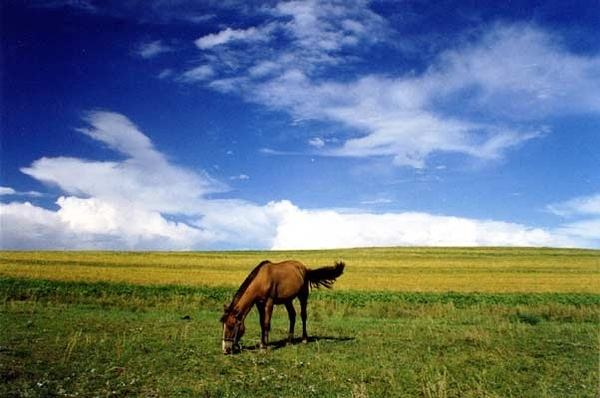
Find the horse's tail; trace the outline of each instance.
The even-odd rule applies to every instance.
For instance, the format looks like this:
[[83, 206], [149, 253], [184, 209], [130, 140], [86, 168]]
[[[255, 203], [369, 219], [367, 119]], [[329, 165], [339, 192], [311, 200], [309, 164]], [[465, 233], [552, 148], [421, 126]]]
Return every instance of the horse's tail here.
[[309, 269], [307, 275], [308, 280], [311, 288], [318, 288], [322, 286], [326, 288], [331, 288], [337, 278], [342, 275], [343, 271], [344, 271], [345, 263], [340, 261], [341, 262], [336, 262], [334, 266], [329, 266], [323, 267], [316, 269]]

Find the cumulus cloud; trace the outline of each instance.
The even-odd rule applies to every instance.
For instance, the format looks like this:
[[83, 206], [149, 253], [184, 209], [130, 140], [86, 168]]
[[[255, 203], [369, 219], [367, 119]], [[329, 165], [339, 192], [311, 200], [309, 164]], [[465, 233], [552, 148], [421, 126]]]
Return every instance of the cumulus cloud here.
[[577, 243], [564, 236], [558, 236], [544, 230], [506, 222], [486, 221], [409, 212], [380, 214], [358, 213], [341, 213], [337, 211], [325, 210], [310, 211], [295, 208], [287, 212], [277, 228], [277, 234], [273, 243], [273, 249], [304, 249], [348, 247], [397, 246], [407, 245], [436, 246], [567, 246]]
[[[209, 195], [227, 188], [203, 172], [183, 168], [169, 162], [140, 129], [126, 117], [117, 113], [95, 111], [84, 116], [88, 126], [78, 131], [124, 156], [123, 160], [101, 161], [62, 157], [40, 159], [21, 171], [39, 181], [58, 186], [65, 194], [56, 199], [57, 210], [50, 210], [25, 202], [0, 203], [0, 247], [7, 249], [159, 249], [165, 250], [239, 248], [306, 249], [369, 246], [418, 245], [464, 246], [485, 245], [545, 246], [598, 246], [597, 221], [582, 220], [551, 230], [511, 223], [408, 212], [376, 214], [363, 212], [326, 209], [301, 209], [288, 200], [274, 201], [263, 205], [236, 199], [210, 199]], [[582, 199], [569, 206], [590, 211], [587, 201]], [[14, 192], [9, 187], [3, 187], [4, 192]]]
[[56, 203], [60, 208], [56, 211], [48, 210], [27, 202], [19, 203], [0, 204], [0, 247], [7, 249], [121, 249], [129, 250], [143, 249], [182, 250], [200, 246], [206, 239], [202, 231], [183, 224], [168, 221], [158, 213], [149, 211], [134, 205], [129, 206], [107, 202], [96, 198], [60, 197]]
[[56, 200], [57, 211], [50, 210], [27, 203], [0, 203], [0, 246], [4, 248], [63, 248], [150, 249], [196, 249], [220, 247], [269, 247], [280, 211], [277, 203], [261, 206], [237, 200], [206, 200], [209, 194], [223, 191], [228, 188], [202, 171], [190, 170], [172, 164], [128, 118], [118, 113], [95, 111], [85, 115], [86, 127], [77, 130], [123, 155], [124, 159], [116, 161], [96, 161], [69, 157], [40, 158], [28, 167], [22, 168], [22, 172], [42, 182], [55, 185], [67, 194]]
[[23, 233], [28, 228], [37, 231], [50, 231], [43, 240], [55, 242], [60, 247], [67, 247], [164, 248], [191, 248], [210, 241], [210, 234], [182, 222], [170, 221], [167, 216], [181, 214], [198, 217], [204, 196], [208, 194], [222, 191], [227, 188], [202, 171], [193, 171], [171, 164], [162, 153], [156, 150], [148, 137], [144, 134], [126, 117], [118, 113], [97, 111], [88, 113], [84, 118], [89, 126], [78, 130], [82, 133], [123, 155], [124, 159], [120, 161], [94, 161], [85, 159], [62, 157], [39, 159], [28, 167], [22, 168], [22, 172], [44, 183], [55, 185], [68, 195], [59, 198], [56, 203], [59, 208], [55, 213], [26, 203], [3, 205], [3, 220], [16, 220], [21, 213], [23, 219], [18, 222], [22, 227], [3, 227], [2, 236], [3, 246], [8, 242], [22, 246], [29, 242], [31, 248], [39, 244], [34, 233], [28, 242]]
[[[86, 237], [69, 231], [61, 222], [55, 211], [48, 210], [35, 206], [28, 202], [16, 203], [0, 203], [0, 247], [4, 249], [54, 249], [81, 248], [80, 244], [85, 245]], [[101, 243], [99, 241], [90, 247], [96, 247]]]
[[588, 234], [590, 225], [569, 225], [556, 231], [534, 228], [518, 224], [407, 212], [381, 214], [340, 212], [335, 210], [302, 210], [289, 201], [272, 202], [262, 206], [239, 200], [208, 201], [202, 211], [202, 217], [188, 224], [168, 221], [160, 213], [144, 211], [134, 206], [118, 206], [93, 198], [60, 197], [57, 203], [60, 208], [56, 213], [27, 203], [0, 204], [0, 217], [2, 224], [0, 244], [3, 248], [26, 248], [53, 249], [66, 248], [147, 249], [175, 250], [216, 248], [313, 249], [410, 245], [431, 246], [523, 246], [594, 247], [595, 236]]
[[57, 186], [67, 193], [83, 197], [93, 197], [112, 202], [139, 203], [149, 210], [174, 213], [193, 211], [197, 206], [197, 202], [206, 194], [224, 191], [226, 186], [218, 182], [202, 171], [193, 171], [171, 164], [164, 155], [156, 150], [149, 138], [145, 135], [127, 118], [121, 114], [97, 111], [88, 113], [84, 119], [91, 125], [78, 130], [83, 133], [125, 156], [123, 161], [96, 161], [68, 157], [44, 158], [38, 159], [31, 166], [20, 169], [22, 172], [40, 181]]

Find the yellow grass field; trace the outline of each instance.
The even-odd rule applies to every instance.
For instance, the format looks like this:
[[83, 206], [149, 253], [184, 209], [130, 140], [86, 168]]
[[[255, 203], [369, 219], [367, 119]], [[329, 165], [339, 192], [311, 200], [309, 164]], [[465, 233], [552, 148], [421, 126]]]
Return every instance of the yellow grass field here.
[[293, 251], [175, 252], [0, 252], [0, 276], [71, 281], [102, 281], [141, 284], [175, 284], [191, 286], [238, 286], [252, 268], [262, 260], [278, 261], [291, 258], [299, 260], [312, 268], [331, 264], [338, 259], [347, 263], [346, 271], [335, 287], [342, 290], [428, 292], [475, 292], [522, 293], [563, 292], [600, 293], [600, 250], [506, 248], [370, 248], [322, 251]]

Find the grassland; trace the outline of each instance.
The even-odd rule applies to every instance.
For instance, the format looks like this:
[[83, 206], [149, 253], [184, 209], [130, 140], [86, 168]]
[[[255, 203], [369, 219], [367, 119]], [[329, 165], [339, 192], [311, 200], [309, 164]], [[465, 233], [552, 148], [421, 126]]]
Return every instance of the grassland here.
[[[271, 397], [598, 397], [599, 389], [600, 251], [535, 249], [359, 249], [343, 251], [304, 252], [130, 253], [0, 252], [0, 396], [24, 396]], [[282, 345], [287, 327], [285, 311], [278, 309], [274, 316], [271, 349], [264, 353], [256, 349], [259, 331], [254, 310], [248, 320], [243, 353], [235, 356], [221, 355], [219, 313], [249, 270], [263, 259], [297, 258], [312, 266], [331, 264], [334, 259], [344, 259], [349, 267], [333, 291], [313, 291], [309, 303], [309, 344]]]
[[101, 281], [140, 284], [170, 284], [192, 286], [237, 286], [254, 266], [266, 258], [275, 261], [292, 258], [302, 261], [310, 267], [332, 264], [334, 260], [344, 259], [348, 264], [347, 272], [336, 285], [337, 290], [426, 292], [579, 292], [600, 293], [600, 251], [589, 250], [472, 248], [373, 248], [325, 251], [233, 252], [177, 253], [82, 252], [0, 252], [0, 276], [70, 281]]

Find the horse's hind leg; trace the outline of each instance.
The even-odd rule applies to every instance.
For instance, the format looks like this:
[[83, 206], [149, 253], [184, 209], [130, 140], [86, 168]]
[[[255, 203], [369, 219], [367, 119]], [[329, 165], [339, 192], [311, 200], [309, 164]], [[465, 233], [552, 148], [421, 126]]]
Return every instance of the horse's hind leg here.
[[307, 343], [308, 341], [307, 328], [306, 323], [307, 325], [307, 311], [308, 289], [308, 285], [301, 293], [300, 293], [298, 297], [300, 302], [301, 314], [303, 332], [302, 333], [302, 339], [303, 343]]
[[288, 301], [290, 302], [285, 303], [286, 308], [288, 312], [289, 320], [290, 323], [289, 328], [288, 339], [288, 343], [292, 343], [293, 341], [295, 322], [296, 316], [296, 312], [293, 304], [292, 301]]

